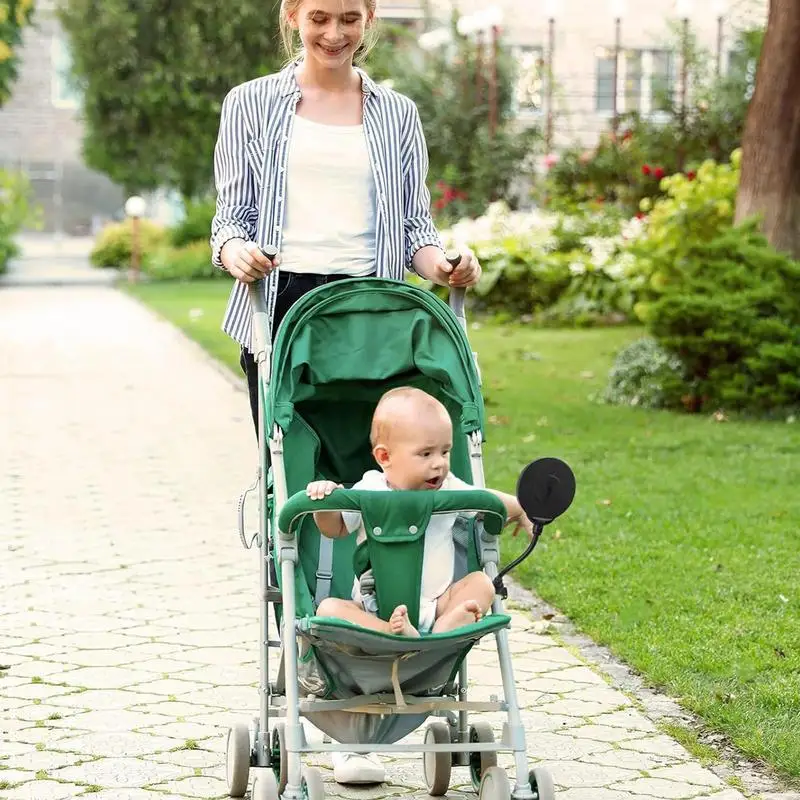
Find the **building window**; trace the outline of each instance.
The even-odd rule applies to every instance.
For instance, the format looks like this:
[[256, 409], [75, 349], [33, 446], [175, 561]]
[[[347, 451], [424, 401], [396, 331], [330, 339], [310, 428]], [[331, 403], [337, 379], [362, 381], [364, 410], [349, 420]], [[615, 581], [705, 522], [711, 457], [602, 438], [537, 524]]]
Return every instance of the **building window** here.
[[75, 85], [74, 79], [71, 73], [72, 60], [67, 41], [63, 33], [59, 33], [53, 37], [51, 45], [52, 80], [52, 102], [55, 107], [67, 109], [76, 109], [80, 107], [81, 101], [81, 94]]
[[517, 111], [522, 113], [541, 112], [543, 103], [543, 85], [545, 80], [543, 54], [542, 48], [525, 46], [517, 48], [515, 52], [517, 72], [517, 78], [515, 94], [515, 103]]
[[[675, 84], [675, 67], [673, 53], [665, 50], [627, 49], [619, 51], [618, 83], [616, 87], [616, 108], [619, 113], [634, 112], [650, 114], [666, 110], [670, 107]], [[596, 55], [596, 112], [601, 113], [614, 113], [614, 70], [615, 58], [613, 50], [601, 49]]]
[[611, 113], [614, 109], [614, 98], [615, 88], [614, 84], [615, 70], [615, 61], [613, 52], [602, 50], [598, 55], [596, 61], [596, 89], [595, 93], [596, 103], [596, 111], [603, 113]]

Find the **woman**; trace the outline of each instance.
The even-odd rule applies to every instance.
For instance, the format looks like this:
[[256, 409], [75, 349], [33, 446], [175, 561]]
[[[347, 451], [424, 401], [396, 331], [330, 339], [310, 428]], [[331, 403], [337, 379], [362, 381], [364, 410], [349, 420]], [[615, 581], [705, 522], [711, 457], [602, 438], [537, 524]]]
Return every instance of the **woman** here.
[[[378, 0], [281, 0], [280, 26], [291, 62], [279, 72], [236, 86], [224, 99], [214, 162], [218, 198], [211, 239], [213, 261], [235, 278], [222, 328], [241, 345], [241, 366], [247, 378], [254, 425], [258, 424], [257, 368], [251, 352], [251, 317], [247, 284], [266, 277], [266, 299], [273, 334], [291, 305], [313, 288], [336, 279], [359, 276], [403, 279], [407, 268], [440, 285], [469, 286], [479, 281], [480, 267], [474, 255], [466, 249], [457, 268], [449, 266], [430, 213], [430, 195], [425, 184], [429, 157], [417, 109], [410, 99], [377, 84], [353, 64], [356, 54], [365, 55]], [[383, 765], [374, 757], [334, 753], [334, 778], [341, 783], [375, 783], [384, 781]], [[271, 244], [280, 254], [271, 261], [261, 250]], [[298, 37], [303, 48], [294, 52]]]
[[[253, 421], [257, 425], [257, 369], [250, 351], [251, 317], [246, 284], [264, 277], [272, 330], [276, 331], [288, 308], [309, 290], [335, 279], [367, 275], [403, 279], [407, 268], [440, 285], [469, 286], [479, 281], [480, 267], [472, 252], [464, 249], [459, 266], [453, 270], [447, 262], [430, 213], [430, 195], [425, 184], [429, 160], [417, 108], [410, 99], [376, 84], [354, 64], [354, 57], [367, 51], [378, 0], [282, 0], [280, 11], [281, 28], [292, 62], [280, 72], [235, 87], [224, 100], [215, 157], [217, 211], [212, 224], [212, 260], [235, 278], [222, 329], [241, 345], [241, 366], [247, 377]], [[269, 244], [281, 251], [273, 263], [261, 250]], [[303, 47], [299, 59], [294, 49], [298, 34]]]

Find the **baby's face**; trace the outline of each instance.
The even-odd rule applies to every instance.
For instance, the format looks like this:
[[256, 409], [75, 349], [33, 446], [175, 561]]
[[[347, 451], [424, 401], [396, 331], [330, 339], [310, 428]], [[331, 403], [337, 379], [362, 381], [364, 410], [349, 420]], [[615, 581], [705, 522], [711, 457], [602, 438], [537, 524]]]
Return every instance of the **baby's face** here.
[[428, 420], [418, 420], [413, 429], [406, 429], [393, 436], [391, 444], [388, 448], [388, 461], [383, 468], [390, 485], [397, 489], [408, 490], [435, 490], [440, 488], [449, 471], [452, 446], [452, 429], [449, 419], [435, 417]]

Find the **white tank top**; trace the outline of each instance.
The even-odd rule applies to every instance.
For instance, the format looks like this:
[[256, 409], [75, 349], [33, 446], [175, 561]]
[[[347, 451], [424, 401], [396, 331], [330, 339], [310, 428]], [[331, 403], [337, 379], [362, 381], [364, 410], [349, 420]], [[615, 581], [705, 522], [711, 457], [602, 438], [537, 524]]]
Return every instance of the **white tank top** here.
[[281, 243], [282, 271], [362, 276], [375, 271], [375, 239], [376, 191], [363, 126], [339, 126], [317, 123], [296, 115], [288, 154], [286, 209]]

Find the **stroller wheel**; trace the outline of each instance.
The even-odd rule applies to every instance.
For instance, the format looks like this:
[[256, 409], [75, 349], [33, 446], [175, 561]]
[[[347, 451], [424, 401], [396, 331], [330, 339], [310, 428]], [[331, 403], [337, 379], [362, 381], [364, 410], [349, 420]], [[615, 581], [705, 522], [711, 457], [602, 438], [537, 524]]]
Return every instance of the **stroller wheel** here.
[[[431, 796], [444, 796], [449, 788], [452, 764], [452, 752], [424, 752], [423, 757], [423, 768], [425, 781], [428, 792]], [[445, 722], [431, 722], [426, 729], [424, 739], [424, 744], [451, 744], [449, 725]]]
[[279, 800], [279, 795], [276, 777], [274, 773], [270, 768], [258, 770], [252, 786], [251, 800]]
[[[491, 767], [497, 766], [497, 754], [493, 752], [481, 751], [468, 753], [470, 776], [474, 790], [478, 791], [484, 772]], [[474, 743], [493, 743], [495, 739], [493, 731], [490, 725], [484, 721], [476, 721], [470, 725], [469, 734], [469, 742]]]
[[511, 796], [511, 785], [505, 770], [498, 766], [492, 766], [485, 771], [482, 777], [478, 793], [479, 800], [510, 800]]
[[251, 754], [250, 737], [248, 726], [243, 723], [237, 723], [228, 730], [226, 749], [226, 779], [229, 796], [239, 798], [244, 797], [248, 784]]
[[551, 774], [545, 768], [537, 767], [529, 771], [529, 779], [531, 790], [533, 791], [535, 800], [555, 800], [555, 792], [553, 780]]
[[285, 727], [284, 723], [277, 723], [273, 729], [271, 740], [271, 754], [270, 763], [275, 776], [279, 795], [282, 795], [286, 787], [287, 781], [287, 770], [288, 772], [287, 762]]
[[301, 788], [304, 800], [324, 800], [325, 794], [324, 783], [321, 771], [315, 767], [307, 767], [303, 769]]

